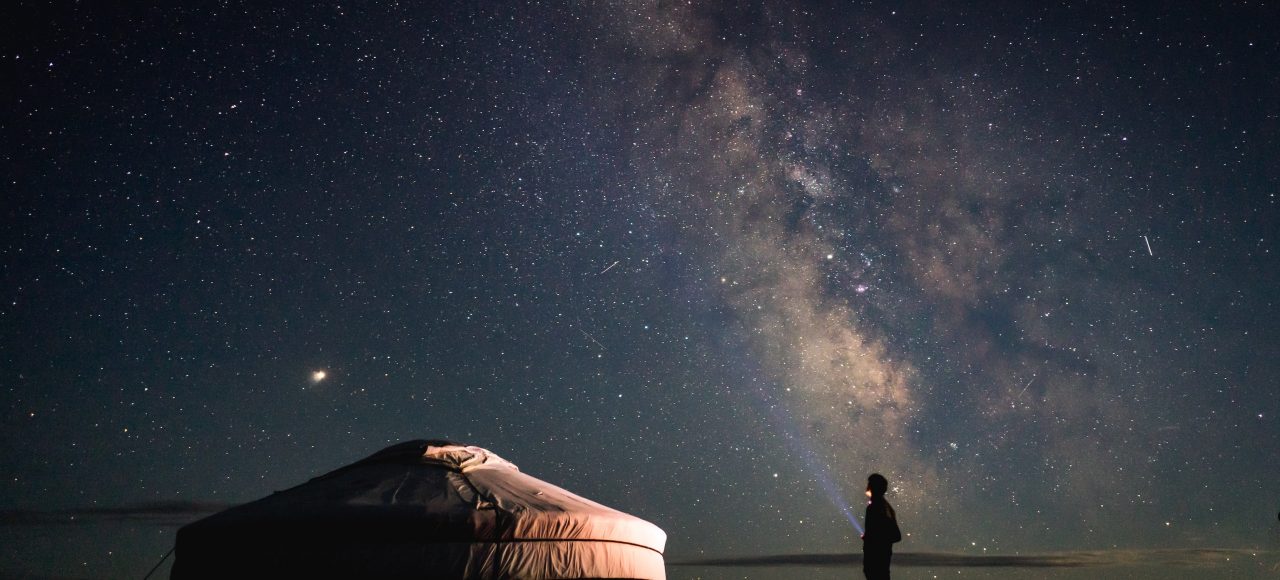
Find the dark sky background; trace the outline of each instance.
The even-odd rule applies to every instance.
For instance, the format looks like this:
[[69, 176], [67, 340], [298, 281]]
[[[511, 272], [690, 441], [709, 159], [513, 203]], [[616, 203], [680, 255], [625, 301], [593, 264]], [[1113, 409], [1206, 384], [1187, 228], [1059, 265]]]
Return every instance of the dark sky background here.
[[[332, 3], [328, 4], [13, 2], [4, 4], [0, 314], [0, 576], [141, 577], [172, 545], [175, 522], [108, 516], [183, 502], [229, 504], [256, 499], [410, 438], [449, 438], [489, 448], [533, 475], [654, 522], [669, 533], [667, 560], [853, 551], [858, 537], [841, 507], [858, 514], [867, 473], [884, 472], [908, 540], [897, 549], [998, 556], [1063, 551], [1230, 548], [1246, 556], [1198, 564], [1198, 575], [1274, 574], [1280, 540], [1280, 342], [1277, 250], [1280, 179], [1280, 12], [1256, 2], [1179, 3], [1047, 2], [983, 3], [903, 2]], [[673, 566], [671, 576], [790, 577], [794, 568], [744, 568], [718, 572]], [[62, 510], [88, 514], [73, 524], [30, 521]], [[1158, 562], [1124, 569], [1135, 577], [1168, 573]]]

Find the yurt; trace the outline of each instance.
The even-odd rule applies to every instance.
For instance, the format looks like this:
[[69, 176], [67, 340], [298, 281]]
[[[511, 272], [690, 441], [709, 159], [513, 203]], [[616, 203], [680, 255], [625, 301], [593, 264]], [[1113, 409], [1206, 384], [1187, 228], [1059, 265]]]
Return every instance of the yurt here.
[[210, 578], [402, 578], [531, 579], [607, 578], [664, 579], [665, 533], [653, 524], [589, 500], [520, 472], [516, 466], [485, 449], [446, 441], [406, 441], [293, 488], [220, 512], [179, 529], [171, 578], [182, 580]]

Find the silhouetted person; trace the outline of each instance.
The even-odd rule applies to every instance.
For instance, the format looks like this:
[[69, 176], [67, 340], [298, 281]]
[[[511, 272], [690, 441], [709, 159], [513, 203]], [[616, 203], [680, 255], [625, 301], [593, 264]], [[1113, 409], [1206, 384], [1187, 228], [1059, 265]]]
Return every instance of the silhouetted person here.
[[888, 487], [887, 478], [877, 473], [873, 473], [868, 478], [866, 494], [869, 498], [865, 516], [865, 530], [862, 536], [863, 544], [863, 566], [865, 577], [869, 580], [889, 580], [893, 544], [901, 540], [901, 533], [897, 523], [895, 511], [884, 497]]

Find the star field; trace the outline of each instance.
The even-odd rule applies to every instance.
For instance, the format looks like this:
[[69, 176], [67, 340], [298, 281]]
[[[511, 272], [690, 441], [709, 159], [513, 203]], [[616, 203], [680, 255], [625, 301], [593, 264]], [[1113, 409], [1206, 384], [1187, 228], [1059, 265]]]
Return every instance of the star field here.
[[[175, 522], [117, 518], [43, 525], [15, 515], [181, 502], [220, 506], [256, 499], [410, 438], [447, 438], [487, 447], [537, 477], [658, 524], [669, 534], [667, 559], [856, 552], [857, 535], [842, 509], [858, 515], [867, 473], [885, 473], [910, 550], [998, 556], [1054, 552], [1225, 548], [1249, 555], [1203, 565], [1196, 574], [1238, 577], [1262, 574], [1277, 563], [1280, 336], [1276, 328], [1280, 108], [1275, 8], [1247, 2], [1192, 6], [1147, 4], [727, 3], [320, 4], [104, 6], [59, 2], [10, 6], [14, 32], [5, 44], [4, 188], [0, 234], [0, 511], [0, 576], [140, 577], [172, 546]], [[789, 577], [797, 568], [671, 568], [670, 577]], [[1134, 577], [1176, 577], [1190, 564], [1162, 562], [1123, 569]], [[941, 566], [901, 570], [907, 578], [957, 573]]]

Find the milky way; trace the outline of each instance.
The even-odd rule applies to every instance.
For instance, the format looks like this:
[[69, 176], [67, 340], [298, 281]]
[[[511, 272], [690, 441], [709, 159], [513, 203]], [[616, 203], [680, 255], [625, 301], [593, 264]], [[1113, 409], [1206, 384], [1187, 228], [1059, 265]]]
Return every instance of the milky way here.
[[[1211, 488], [1198, 500], [1139, 494], [1169, 477], [1210, 479], [1224, 466], [1170, 458], [1225, 452], [1223, 440], [1201, 432], [1207, 390], [1189, 384], [1214, 378], [1188, 379], [1214, 365], [1203, 350], [1224, 337], [1210, 328], [1186, 329], [1199, 315], [1177, 294], [1197, 281], [1159, 297], [1148, 272], [1161, 267], [1143, 247], [1155, 220], [1139, 211], [1150, 184], [1138, 183], [1123, 127], [1104, 134], [1080, 134], [1092, 111], [1040, 110], [1051, 89], [1006, 74], [1018, 47], [989, 60], [998, 34], [959, 34], [954, 52], [923, 51], [918, 43], [892, 34], [894, 15], [875, 10], [841, 15], [836, 22], [858, 22], [852, 42], [823, 45], [846, 30], [814, 24], [818, 16], [782, 6], [763, 6], [755, 16], [769, 24], [735, 27], [736, 15], [652, 5], [622, 20], [618, 54], [630, 56], [634, 81], [614, 96], [654, 94], [648, 108], [639, 108], [634, 162], [654, 181], [649, 193], [680, 225], [680, 240], [700, 247], [720, 298], [733, 309], [733, 328], [761, 364], [769, 386], [801, 422], [804, 433], [844, 481], [876, 468], [891, 474], [908, 520], [926, 537], [945, 538], [985, 514], [1032, 536], [1100, 532], [1111, 541], [1146, 536], [1168, 508], [1211, 502]], [[1162, 352], [1185, 352], [1182, 364], [1157, 364]], [[1175, 332], [1189, 345], [1164, 342], [1162, 332]]]

